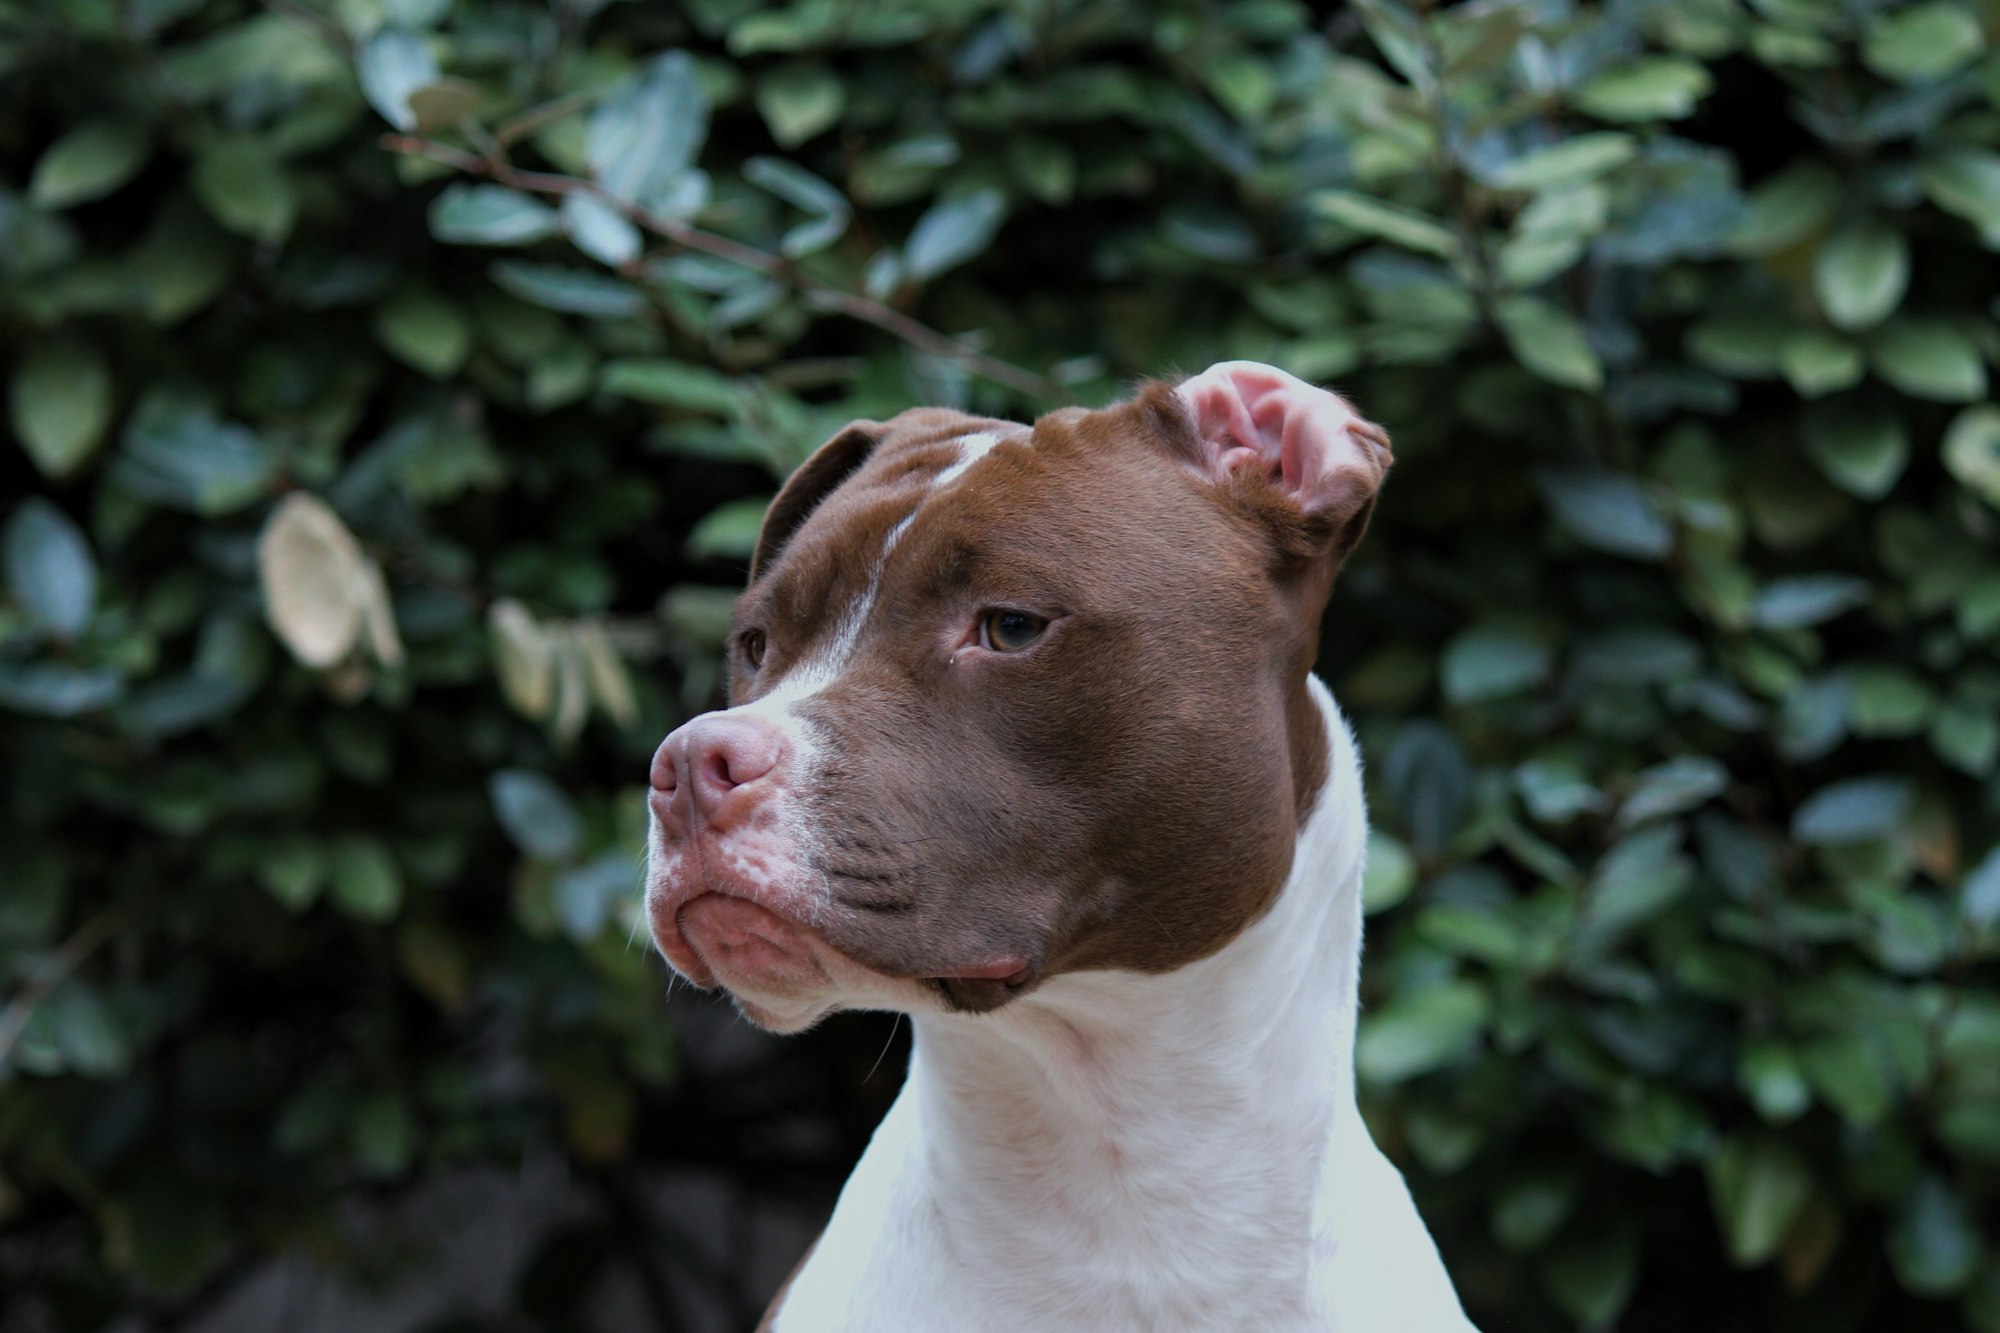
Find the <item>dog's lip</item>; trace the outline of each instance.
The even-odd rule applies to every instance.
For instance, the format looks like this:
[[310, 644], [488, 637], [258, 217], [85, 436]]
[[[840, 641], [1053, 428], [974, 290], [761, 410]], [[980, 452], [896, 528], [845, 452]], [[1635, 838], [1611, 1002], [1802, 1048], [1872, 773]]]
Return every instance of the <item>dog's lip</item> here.
[[994, 980], [1014, 988], [1024, 984], [1034, 972], [1032, 963], [1017, 957], [1008, 957], [977, 965], [933, 973], [933, 978], [939, 980]]

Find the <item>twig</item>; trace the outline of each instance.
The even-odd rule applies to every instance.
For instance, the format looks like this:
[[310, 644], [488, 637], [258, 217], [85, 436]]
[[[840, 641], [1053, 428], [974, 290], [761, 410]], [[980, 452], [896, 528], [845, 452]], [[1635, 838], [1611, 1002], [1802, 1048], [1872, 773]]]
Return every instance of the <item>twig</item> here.
[[28, 982], [0, 1014], [0, 1066], [5, 1064], [40, 1004], [124, 923], [125, 911], [113, 906], [102, 911], [88, 921], [63, 943], [45, 966]]
[[380, 140], [387, 150], [427, 159], [525, 191], [554, 196], [590, 195], [636, 224], [688, 250], [698, 251], [785, 283], [801, 293], [811, 305], [868, 323], [927, 353], [955, 362], [973, 373], [1038, 399], [1053, 400], [1060, 390], [1048, 377], [989, 355], [963, 341], [940, 332], [880, 302], [811, 278], [781, 257], [670, 217], [663, 217], [608, 194], [592, 182], [573, 177], [521, 169], [414, 135], [388, 134]]

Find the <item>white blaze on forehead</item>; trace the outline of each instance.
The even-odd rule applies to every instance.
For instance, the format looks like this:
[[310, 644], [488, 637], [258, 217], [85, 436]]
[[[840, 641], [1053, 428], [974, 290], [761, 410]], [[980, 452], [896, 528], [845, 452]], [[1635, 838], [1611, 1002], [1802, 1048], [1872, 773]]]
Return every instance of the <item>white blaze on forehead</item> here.
[[961, 437], [957, 442], [959, 453], [958, 458], [938, 474], [933, 484], [940, 489], [954, 482], [965, 472], [987, 455], [999, 441], [993, 434], [981, 432]]
[[887, 563], [929, 499], [959, 479], [1002, 442], [1027, 444], [1032, 429], [1023, 425], [1001, 435], [978, 431], [951, 442], [958, 450], [957, 458], [937, 473], [911, 510], [889, 530], [872, 566], [865, 588], [841, 615], [833, 635], [811, 659], [799, 663], [770, 692], [745, 708], [757, 709], [776, 719], [788, 719], [792, 705], [819, 692], [837, 678], [852, 656], [865, 623], [878, 597]]

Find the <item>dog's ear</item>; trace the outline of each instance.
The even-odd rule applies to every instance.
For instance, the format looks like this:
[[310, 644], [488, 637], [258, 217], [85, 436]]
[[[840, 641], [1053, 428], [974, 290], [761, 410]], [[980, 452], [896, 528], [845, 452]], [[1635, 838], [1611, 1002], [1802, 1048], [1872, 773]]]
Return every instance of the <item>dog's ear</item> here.
[[1344, 398], [1268, 365], [1246, 361], [1222, 362], [1179, 384], [1173, 391], [1189, 416], [1199, 441], [1198, 464], [1227, 485], [1244, 476], [1262, 477], [1274, 484], [1288, 514], [1289, 546], [1331, 551], [1342, 559], [1360, 539], [1392, 460], [1388, 436], [1381, 427], [1361, 418]]
[[790, 475], [766, 511], [751, 564], [750, 579], [753, 583], [765, 572], [818, 504], [862, 465], [888, 429], [882, 422], [858, 420], [849, 423], [822, 445]]

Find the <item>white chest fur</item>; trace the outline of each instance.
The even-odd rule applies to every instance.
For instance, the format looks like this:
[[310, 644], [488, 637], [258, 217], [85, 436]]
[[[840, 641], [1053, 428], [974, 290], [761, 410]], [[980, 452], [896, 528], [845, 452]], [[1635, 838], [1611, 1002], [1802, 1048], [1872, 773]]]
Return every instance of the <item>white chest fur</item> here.
[[1471, 1328], [1400, 1177], [1370, 1140], [1354, 1103], [1352, 1061], [1361, 932], [1360, 888], [1366, 822], [1354, 744], [1330, 696], [1314, 681], [1331, 740], [1329, 781], [1301, 835], [1290, 877], [1273, 910], [1212, 958], [1161, 976], [1101, 972], [1060, 977], [993, 1016], [922, 1016], [907, 1083], [844, 1190], [827, 1231], [786, 1295], [775, 1326], [779, 1333], [885, 1330], [1339, 1329], [1341, 1333], [1453, 1333]]

